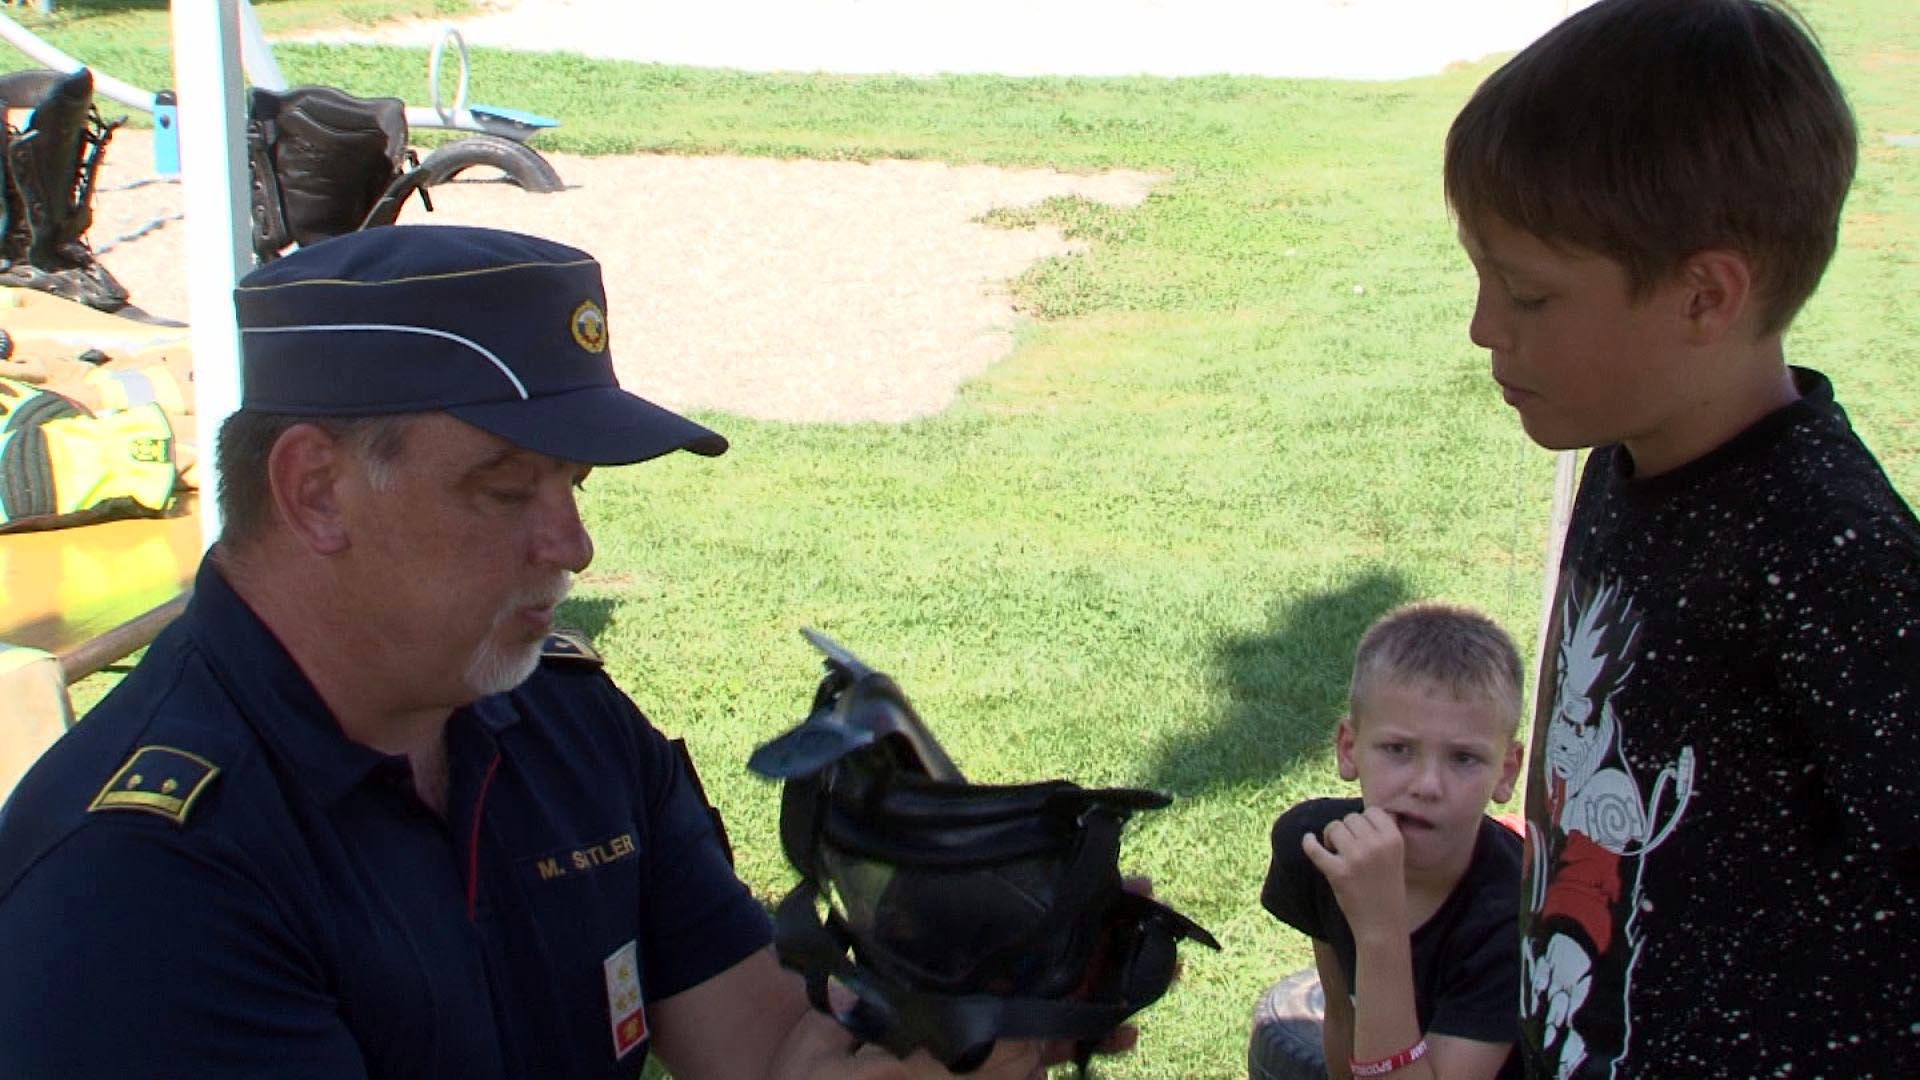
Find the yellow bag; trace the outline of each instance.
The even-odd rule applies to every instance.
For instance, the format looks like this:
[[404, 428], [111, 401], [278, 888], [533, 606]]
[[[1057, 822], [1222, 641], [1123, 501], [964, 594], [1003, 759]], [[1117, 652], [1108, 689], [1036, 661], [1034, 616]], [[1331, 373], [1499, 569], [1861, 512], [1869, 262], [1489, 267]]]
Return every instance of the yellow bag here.
[[159, 515], [168, 508], [178, 482], [171, 426], [161, 405], [153, 403], [102, 415], [71, 414], [0, 432], [0, 531], [74, 526], [106, 518]]

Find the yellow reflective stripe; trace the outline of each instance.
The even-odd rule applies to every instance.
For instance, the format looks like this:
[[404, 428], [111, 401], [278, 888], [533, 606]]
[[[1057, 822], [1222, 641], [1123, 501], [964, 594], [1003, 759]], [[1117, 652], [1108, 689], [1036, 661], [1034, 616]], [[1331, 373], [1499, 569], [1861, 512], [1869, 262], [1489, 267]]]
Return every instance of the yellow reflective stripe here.
[[93, 417], [71, 417], [42, 424], [54, 476], [55, 514], [68, 514], [94, 507], [113, 499], [130, 499], [153, 512], [166, 509], [179, 478], [173, 462], [172, 432], [163, 410], [154, 403], [134, 409]]

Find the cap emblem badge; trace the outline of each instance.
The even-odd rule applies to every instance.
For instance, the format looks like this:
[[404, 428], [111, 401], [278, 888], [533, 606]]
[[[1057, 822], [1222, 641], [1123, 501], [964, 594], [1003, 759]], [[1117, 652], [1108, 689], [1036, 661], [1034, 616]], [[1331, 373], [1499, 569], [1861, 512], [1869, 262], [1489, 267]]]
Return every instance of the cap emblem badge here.
[[580, 347], [591, 354], [601, 354], [607, 347], [607, 329], [604, 313], [592, 299], [580, 303], [570, 318], [570, 330], [573, 338]]

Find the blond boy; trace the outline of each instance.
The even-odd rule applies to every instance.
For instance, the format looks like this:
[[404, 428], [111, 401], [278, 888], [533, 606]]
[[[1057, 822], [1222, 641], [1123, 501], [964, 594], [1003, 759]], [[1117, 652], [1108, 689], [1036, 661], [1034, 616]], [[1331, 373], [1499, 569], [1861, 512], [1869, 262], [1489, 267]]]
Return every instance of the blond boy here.
[[1480, 1080], [1518, 1075], [1510, 1052], [1517, 1035], [1518, 954], [1514, 932], [1521, 857], [1519, 837], [1487, 816], [1488, 803], [1510, 799], [1523, 757], [1515, 734], [1521, 709], [1522, 666], [1511, 639], [1487, 617], [1460, 607], [1429, 602], [1390, 612], [1365, 633], [1356, 652], [1348, 712], [1336, 728], [1335, 747], [1339, 777], [1360, 784], [1360, 799], [1310, 799], [1281, 815], [1272, 830], [1273, 855], [1262, 899], [1270, 913], [1311, 937], [1326, 1002], [1323, 1039], [1329, 1075]]

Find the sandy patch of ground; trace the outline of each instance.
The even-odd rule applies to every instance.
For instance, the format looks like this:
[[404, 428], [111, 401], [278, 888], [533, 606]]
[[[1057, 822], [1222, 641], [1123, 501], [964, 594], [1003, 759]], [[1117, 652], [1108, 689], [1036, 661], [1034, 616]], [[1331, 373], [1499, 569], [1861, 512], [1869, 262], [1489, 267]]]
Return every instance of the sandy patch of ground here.
[[[891, 161], [859, 163], [646, 155], [588, 158], [556, 153], [549, 158], [569, 188], [536, 196], [495, 178], [434, 188], [434, 214], [414, 203], [400, 216], [403, 223], [486, 225], [538, 233], [596, 254], [605, 268], [614, 354], [623, 385], [671, 408], [711, 408], [756, 418], [804, 421], [906, 420], [945, 409], [961, 384], [1007, 354], [1016, 320], [1007, 284], [1036, 261], [1076, 250], [1053, 229], [1007, 230], [974, 223], [986, 211], [1072, 195], [1126, 207], [1142, 201], [1158, 178], [1137, 171], [1075, 176], [1054, 171]], [[105, 159], [90, 237], [104, 264], [131, 292], [133, 303], [156, 316], [186, 319], [184, 225], [176, 220], [123, 239], [180, 211], [181, 188], [173, 183], [138, 183], [151, 175], [151, 137], [144, 131], [118, 132]]]
[[[576, 52], [591, 56], [704, 67], [845, 73], [1057, 75], [1166, 75], [1232, 74], [1361, 79], [1395, 79], [1439, 72], [1450, 64], [1521, 48], [1586, 0], [939, 0], [490, 0], [479, 13], [454, 22], [469, 45]], [[431, 48], [445, 22], [422, 21], [316, 35], [309, 40], [366, 41]], [[483, 63], [473, 75], [476, 100], [514, 106], [486, 83]]]

